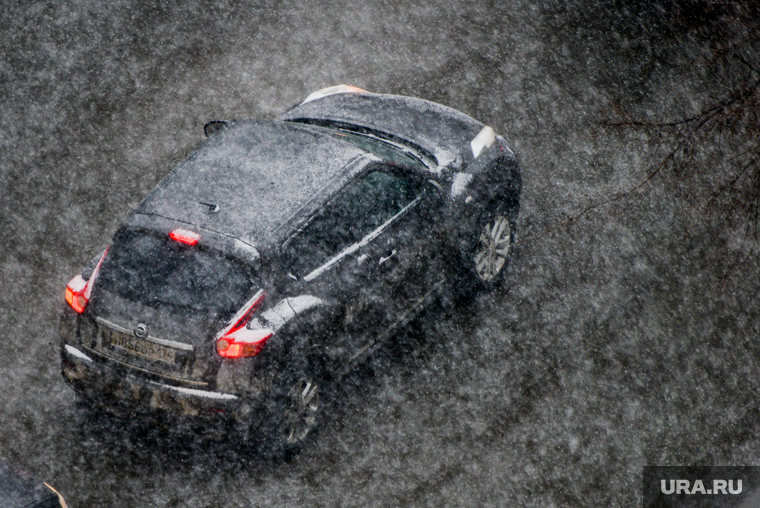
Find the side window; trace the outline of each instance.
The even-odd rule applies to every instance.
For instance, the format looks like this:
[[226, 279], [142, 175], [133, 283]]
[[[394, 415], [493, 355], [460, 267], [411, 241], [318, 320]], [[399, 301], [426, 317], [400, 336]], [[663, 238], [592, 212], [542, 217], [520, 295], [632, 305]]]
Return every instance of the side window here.
[[294, 274], [302, 276], [321, 265], [351, 245], [357, 242], [389, 220], [415, 199], [419, 192], [419, 186], [411, 180], [378, 170], [369, 173], [350, 183], [321, 210], [298, 236], [292, 238], [286, 246], [286, 256], [290, 269]]
[[417, 194], [415, 186], [410, 180], [380, 171], [373, 171], [360, 180], [353, 183], [350, 189], [340, 197], [346, 196], [346, 203], [345, 208], [351, 215], [353, 224], [352, 235], [354, 242], [360, 240], [390, 219], [415, 199]]

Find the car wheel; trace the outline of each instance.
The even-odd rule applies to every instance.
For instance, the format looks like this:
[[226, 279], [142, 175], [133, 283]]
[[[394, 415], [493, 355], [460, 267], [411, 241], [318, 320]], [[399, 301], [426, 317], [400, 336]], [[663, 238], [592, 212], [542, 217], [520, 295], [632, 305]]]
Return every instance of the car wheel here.
[[316, 425], [317, 417], [319, 413], [319, 385], [313, 377], [305, 375], [298, 378], [291, 388], [286, 398], [286, 404], [279, 427], [279, 432], [283, 437], [285, 444], [292, 446], [303, 442]]
[[473, 299], [478, 293], [496, 288], [502, 281], [512, 253], [515, 230], [516, 206], [493, 205], [493, 207], [482, 211], [461, 234], [459, 266], [455, 269], [458, 274], [449, 297], [444, 300], [444, 306], [456, 307]]
[[263, 448], [266, 455], [278, 456], [291, 454], [299, 451], [315, 432], [319, 422], [324, 403], [326, 386], [320, 370], [316, 368], [316, 362], [295, 361], [290, 363], [279, 377], [269, 402], [269, 416], [264, 435], [266, 441]]
[[492, 285], [498, 282], [503, 273], [511, 251], [512, 230], [508, 219], [505, 215], [498, 213], [489, 216], [480, 227], [478, 243], [475, 249], [472, 262], [474, 271], [480, 282], [486, 285]]

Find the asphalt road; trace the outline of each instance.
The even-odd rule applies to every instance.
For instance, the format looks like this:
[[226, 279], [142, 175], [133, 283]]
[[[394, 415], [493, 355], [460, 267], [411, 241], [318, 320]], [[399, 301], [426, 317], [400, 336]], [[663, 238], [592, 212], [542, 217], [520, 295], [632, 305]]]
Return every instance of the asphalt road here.
[[[684, 188], [664, 174], [633, 194], [572, 221], [565, 220], [589, 205], [640, 183], [650, 169], [648, 140], [635, 133], [604, 130], [601, 123], [618, 104], [641, 115], [677, 116], [706, 96], [700, 64], [709, 52], [704, 43], [682, 36], [658, 9], [603, 3], [578, 7], [522, 2], [228, 2], [34, 2], [0, 8], [0, 307], [0, 453], [59, 488], [73, 507], [364, 506], [629, 506], [640, 503], [641, 466], [660, 464], [757, 464], [760, 453], [758, 419], [758, 267], [756, 254], [731, 271], [732, 239], [718, 218], [682, 200]], [[118, 225], [168, 170], [203, 140], [202, 126], [211, 119], [271, 118], [315, 90], [341, 82], [374, 91], [417, 96], [454, 107], [490, 125], [510, 142], [522, 165], [524, 187], [518, 248], [504, 287], [454, 311], [451, 317], [431, 312], [348, 380], [313, 444], [290, 461], [268, 462], [231, 444], [173, 438], [155, 429], [131, 428], [87, 412], [60, 378], [56, 331], [64, 284], [95, 254], [103, 249]]]

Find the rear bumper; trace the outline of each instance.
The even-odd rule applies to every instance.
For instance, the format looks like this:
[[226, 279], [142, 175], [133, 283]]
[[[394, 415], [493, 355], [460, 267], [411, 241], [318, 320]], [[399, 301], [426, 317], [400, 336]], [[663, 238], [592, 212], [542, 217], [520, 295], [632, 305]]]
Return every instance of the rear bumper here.
[[252, 411], [251, 402], [238, 395], [234, 394], [171, 385], [137, 376], [124, 369], [116, 368], [100, 360], [84, 347], [78, 347], [64, 343], [61, 348], [62, 370], [63, 378], [74, 390], [103, 408], [119, 416], [132, 418], [146, 416], [172, 419], [178, 417], [193, 423], [228, 424], [250, 420]]

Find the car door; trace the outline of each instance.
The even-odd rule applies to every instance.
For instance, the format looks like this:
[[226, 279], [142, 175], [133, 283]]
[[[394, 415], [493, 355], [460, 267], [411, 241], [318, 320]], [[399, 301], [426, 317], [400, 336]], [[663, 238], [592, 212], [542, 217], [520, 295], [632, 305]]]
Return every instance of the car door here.
[[439, 256], [441, 251], [434, 210], [437, 201], [427, 192], [423, 183], [391, 168], [375, 173], [374, 182], [380, 189], [379, 209], [375, 215], [374, 229], [362, 242], [361, 249], [363, 262], [369, 265], [367, 269], [373, 283], [362, 288], [363, 300], [354, 301], [356, 306], [369, 302], [384, 309], [383, 329], [377, 331], [374, 338], [378, 339], [411, 313], [424, 302], [443, 276]]
[[334, 355], [351, 359], [371, 345], [428, 294], [440, 273], [435, 262], [436, 243], [432, 240], [430, 214], [425, 211], [426, 198], [421, 182], [391, 167], [380, 166], [362, 173], [335, 196], [285, 245], [292, 275], [307, 284], [309, 293], [332, 299], [342, 306], [341, 332], [334, 337]]

